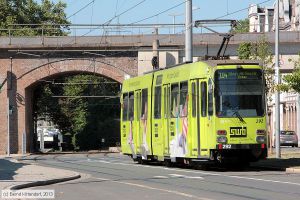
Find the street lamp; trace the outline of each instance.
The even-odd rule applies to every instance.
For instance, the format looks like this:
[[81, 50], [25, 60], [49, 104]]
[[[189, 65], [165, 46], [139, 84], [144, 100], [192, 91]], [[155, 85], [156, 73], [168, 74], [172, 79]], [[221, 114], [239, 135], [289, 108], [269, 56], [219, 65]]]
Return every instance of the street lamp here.
[[173, 17], [173, 34], [177, 33], [176, 32], [176, 27], [175, 29], [176, 24], [175, 26], [175, 21], [177, 16], [181, 16], [185, 14], [183, 13], [172, 13], [168, 15]]
[[[176, 17], [178, 16], [182, 16], [186, 14], [184, 13], [170, 13], [169, 16], [173, 17], [173, 34], [176, 34]], [[192, 9], [192, 11], [199, 10], [200, 8], [201, 7], [193, 6]]]

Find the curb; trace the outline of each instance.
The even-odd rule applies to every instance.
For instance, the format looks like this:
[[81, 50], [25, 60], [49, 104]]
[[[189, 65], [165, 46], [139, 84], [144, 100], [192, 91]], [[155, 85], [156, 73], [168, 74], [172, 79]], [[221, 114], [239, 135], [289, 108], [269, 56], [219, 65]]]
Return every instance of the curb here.
[[300, 168], [286, 168], [286, 172], [289, 173], [300, 173]]
[[300, 168], [294, 168], [292, 167], [288, 168], [282, 167], [266, 166], [255, 166], [255, 168], [259, 169], [268, 170], [283, 171], [285, 171], [287, 173], [300, 173]]
[[104, 150], [100, 151], [96, 151], [80, 152], [55, 152], [39, 153], [35, 153], [31, 154], [31, 156], [34, 155], [62, 155], [77, 154], [93, 154], [108, 153], [119, 153], [122, 151], [116, 150]]
[[250, 166], [255, 169], [265, 170], [280, 171], [286, 171], [286, 168], [282, 167], [270, 166]]
[[285, 171], [287, 173], [300, 173], [300, 168], [295, 168], [291, 167], [287, 168], [283, 167], [269, 166], [250, 166], [256, 169], [269, 170], [281, 171]]
[[52, 184], [64, 182], [77, 179], [82, 177], [81, 176], [81, 175], [77, 173], [76, 175], [69, 177], [64, 178], [50, 179], [52, 180], [38, 181], [29, 183], [18, 185], [13, 186], [8, 189], [12, 190], [17, 190], [27, 188], [39, 186], [51, 185]]

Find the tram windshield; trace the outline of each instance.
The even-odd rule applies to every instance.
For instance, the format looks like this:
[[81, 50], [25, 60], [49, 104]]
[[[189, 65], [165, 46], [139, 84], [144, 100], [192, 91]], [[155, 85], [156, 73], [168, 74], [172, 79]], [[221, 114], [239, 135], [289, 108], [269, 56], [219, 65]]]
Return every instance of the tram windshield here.
[[258, 69], [224, 69], [220, 70], [217, 70], [215, 74], [215, 89], [216, 109], [216, 113], [218, 117], [251, 117], [262, 116], [265, 114], [264, 111], [265, 104], [264, 97], [264, 81], [262, 71]]

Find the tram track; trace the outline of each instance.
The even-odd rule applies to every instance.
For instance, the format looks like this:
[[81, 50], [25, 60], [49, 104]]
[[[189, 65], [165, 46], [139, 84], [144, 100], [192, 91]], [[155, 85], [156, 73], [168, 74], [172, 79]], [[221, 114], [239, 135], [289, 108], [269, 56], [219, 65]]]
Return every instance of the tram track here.
[[[97, 157], [87, 153], [88, 154], [80, 154], [83, 156], [75, 157], [63, 157], [67, 155], [48, 155], [44, 159], [42, 154], [30, 159], [35, 161], [38, 164], [72, 170], [79, 172], [90, 174], [89, 179], [83, 182], [93, 182], [97, 183], [101, 179], [105, 180], [109, 182], [132, 186], [133, 187], [154, 188], [172, 189], [176, 188], [180, 191], [194, 191], [211, 192], [222, 195], [231, 195], [238, 199], [243, 198], [251, 199], [251, 196], [236, 193], [236, 194], [227, 192], [217, 188], [225, 188], [230, 187], [235, 188], [238, 190], [250, 190], [264, 192], [277, 193], [278, 191], [272, 188], [262, 188], [258, 185], [249, 183], [261, 182], [265, 180], [258, 178], [251, 178], [249, 174], [228, 175], [226, 171], [222, 170], [207, 171], [195, 170], [186, 167], [174, 168], [167, 168], [159, 164], [154, 164], [142, 165], [133, 163], [128, 165], [119, 165], [123, 158], [115, 157], [110, 158], [107, 154], [102, 157]], [[151, 171], [156, 170], [160, 173], [166, 175], [169, 173], [188, 174], [200, 174], [204, 179], [191, 179], [187, 182], [181, 177], [170, 177], [166, 179], [155, 178], [154, 176], [142, 177], [138, 172], [141, 167], [145, 169], [149, 169]], [[282, 192], [287, 195], [300, 195], [297, 189], [295, 192]], [[239, 172], [243, 173], [248, 171], [227, 171], [230, 173]], [[272, 181], [271, 184], [281, 184], [281, 182]], [[214, 189], [206, 187], [209, 185], [215, 185]], [[119, 166], [123, 167], [113, 167], [112, 165]], [[96, 161], [107, 161], [107, 162], [98, 162]], [[190, 185], [191, 180], [194, 184]], [[89, 158], [92, 162], [88, 162]], [[262, 176], [262, 173], [257, 175]], [[134, 168], [130, 166], [136, 166]]]

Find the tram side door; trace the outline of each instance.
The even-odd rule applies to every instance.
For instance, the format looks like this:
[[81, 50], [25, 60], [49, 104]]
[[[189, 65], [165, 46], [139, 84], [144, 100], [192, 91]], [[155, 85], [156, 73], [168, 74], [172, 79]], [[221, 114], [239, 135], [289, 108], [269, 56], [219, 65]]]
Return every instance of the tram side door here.
[[212, 115], [208, 105], [209, 100], [207, 100], [212, 98], [212, 96], [208, 94], [208, 86], [206, 78], [199, 81], [199, 94], [200, 92], [199, 99], [199, 115], [200, 119], [199, 122], [201, 124], [200, 129], [200, 136], [201, 134], [200, 141], [200, 146], [201, 148], [199, 152], [199, 157], [207, 157], [209, 156], [208, 143], [209, 134], [209, 130], [211, 127], [211, 115]]
[[139, 113], [140, 118], [139, 123], [139, 150], [142, 157], [145, 161], [152, 152], [151, 147], [152, 140], [151, 139], [151, 131], [150, 122], [151, 122], [150, 118], [151, 118], [149, 110], [152, 107], [149, 103], [151, 99], [147, 98], [151, 96], [151, 91], [148, 90], [148, 88], [145, 88], [140, 91], [140, 104]]
[[189, 120], [190, 120], [189, 127], [190, 132], [188, 133], [192, 135], [191, 137], [192, 151], [192, 156], [195, 156], [199, 158], [208, 156], [207, 147], [208, 146], [207, 141], [207, 125], [209, 122], [208, 118], [207, 93], [207, 81], [204, 79], [196, 79], [190, 81], [190, 92], [191, 100], [190, 102], [191, 112]]
[[152, 139], [153, 154], [158, 156], [159, 161], [160, 160], [163, 160], [163, 152], [164, 154], [163, 145], [163, 135], [162, 124], [163, 126], [162, 117], [162, 90], [162, 86], [160, 85], [158, 85], [154, 87], [153, 109], [152, 128]]
[[132, 154], [133, 158], [136, 158], [136, 133], [135, 135], [136, 127], [136, 123], [134, 111], [135, 102], [134, 99], [134, 92], [130, 92], [128, 93], [124, 93], [123, 96], [123, 103], [122, 116], [122, 152], [128, 154]]
[[141, 154], [142, 136], [142, 130], [140, 120], [141, 122], [141, 90], [136, 90], [135, 93], [135, 100], [136, 98], [134, 109], [135, 107], [135, 119], [136, 119], [134, 123], [135, 123], [136, 131], [136, 137], [135, 141], [136, 145], [136, 150], [137, 154]]
[[190, 81], [189, 94], [190, 100], [189, 100], [191, 109], [189, 109], [191, 113], [189, 115], [189, 133], [192, 147], [191, 148], [191, 153], [193, 157], [198, 157], [200, 154], [200, 142], [201, 138], [200, 131], [200, 103], [199, 105], [200, 98], [199, 83], [199, 79], [195, 79], [197, 80], [192, 80]]
[[132, 152], [128, 143], [129, 142], [131, 141], [132, 136], [131, 136], [129, 131], [130, 123], [128, 120], [128, 108], [129, 98], [128, 93], [124, 93], [123, 92], [121, 101], [122, 107], [122, 109], [121, 114], [122, 112], [121, 119], [122, 117], [121, 124], [121, 140], [122, 152], [128, 154], [132, 154]]
[[164, 154], [165, 156], [169, 156], [170, 154], [170, 143], [169, 145], [170, 139], [169, 121], [170, 115], [170, 84], [165, 84], [167, 85], [163, 85], [163, 95], [162, 93], [163, 99], [163, 117], [162, 115], [163, 123], [163, 142]]

